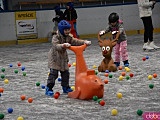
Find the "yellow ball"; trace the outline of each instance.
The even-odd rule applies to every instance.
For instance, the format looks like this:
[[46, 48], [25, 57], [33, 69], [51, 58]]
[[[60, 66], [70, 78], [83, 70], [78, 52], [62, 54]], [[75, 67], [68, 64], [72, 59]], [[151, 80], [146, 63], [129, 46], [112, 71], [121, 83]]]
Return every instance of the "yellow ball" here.
[[116, 109], [112, 109], [111, 114], [114, 115], [114, 116], [118, 114], [118, 111]]
[[48, 77], [49, 75], [51, 73], [48, 73]]
[[117, 93], [117, 97], [120, 98], [122, 98], [122, 93]]
[[96, 68], [98, 67], [95, 65], [93, 65], [94, 70]]
[[22, 117], [18, 117], [17, 120], [24, 120], [24, 118]]
[[74, 61], [73, 66], [76, 66], [76, 63]]
[[4, 81], [5, 84], [8, 84], [9, 82], [8, 78], [7, 80], [6, 78]]
[[126, 68], [126, 72], [130, 72], [130, 69], [128, 68]]
[[153, 76], [152, 78], [152, 75], [148, 75], [148, 79], [151, 80], [152, 80]]
[[74, 92], [75, 89], [74, 85], [73, 87], [72, 85], [71, 88]]
[[123, 80], [123, 76], [119, 76], [119, 80], [122, 81]]

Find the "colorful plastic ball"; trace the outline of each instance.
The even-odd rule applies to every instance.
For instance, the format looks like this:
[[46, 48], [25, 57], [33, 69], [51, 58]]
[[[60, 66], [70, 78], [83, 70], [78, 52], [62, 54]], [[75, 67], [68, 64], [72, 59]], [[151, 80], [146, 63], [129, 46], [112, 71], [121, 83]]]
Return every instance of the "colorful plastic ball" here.
[[41, 88], [44, 89], [45, 89], [45, 85], [41, 85]]
[[109, 74], [109, 78], [112, 78], [114, 76], [111, 74]]
[[20, 68], [21, 64], [19, 61], [17, 64]]
[[121, 70], [124, 68], [121, 66], [119, 66], [118, 69]]
[[20, 96], [21, 100], [25, 100], [26, 98], [26, 96], [24, 95], [22, 95]]
[[8, 78], [7, 80], [6, 78], [4, 81], [5, 84], [8, 84], [9, 82]]
[[33, 98], [28, 98], [28, 102], [31, 103], [33, 102]]
[[4, 72], [5, 72], [5, 68], [2, 68], [1, 71]]
[[13, 71], [15, 72], [13, 73], [16, 73], [17, 75], [18, 71], [17, 69]]
[[108, 84], [109, 81], [106, 79], [104, 81], [105, 84]]
[[24, 118], [20, 116], [20, 117], [17, 118], [17, 120], [24, 120]]
[[2, 96], [0, 93], [0, 98]]
[[0, 93], [3, 93], [4, 91], [4, 89], [2, 88], [0, 88]]
[[154, 78], [157, 78], [157, 74], [155, 72], [153, 75]]
[[154, 84], [149, 84], [149, 88], [152, 89], [154, 88]]
[[152, 80], [152, 75], [148, 75], [148, 79], [151, 80]]
[[97, 102], [100, 103], [100, 101], [103, 99], [98, 99]]
[[128, 68], [124, 69], [127, 71], [125, 72], [130, 72], [130, 69]]
[[94, 70], [96, 68], [98, 67], [95, 65], [93, 65]]
[[59, 83], [61, 81], [63, 80], [60, 78], [58, 78]]
[[105, 104], [105, 101], [103, 100], [101, 100], [99, 104], [102, 106], [106, 105]]
[[95, 70], [95, 75], [99, 74], [97, 73], [99, 72]]
[[121, 75], [124, 76], [127, 74], [124, 72], [122, 72]]
[[103, 74], [107, 77], [110, 75], [107, 73]]
[[3, 119], [5, 116], [3, 113], [0, 113], [0, 119]]
[[146, 59], [146, 57], [143, 57], [142, 60], [145, 61]]
[[40, 86], [40, 82], [36, 82], [36, 86]]
[[130, 76], [126, 76], [126, 79], [129, 80], [130, 78]]
[[119, 76], [119, 80], [122, 81], [123, 80], [123, 76]]
[[143, 113], [143, 111], [139, 109], [138, 111], [137, 109], [137, 113], [140, 117]]
[[26, 72], [23, 72], [23, 76], [26, 76]]
[[71, 64], [68, 64], [68, 67], [71, 67]]
[[57, 92], [54, 94], [58, 94], [60, 97], [60, 92]]
[[130, 73], [129, 76], [132, 77], [135, 75], [132, 73]]
[[105, 70], [105, 73], [109, 73], [109, 70]]
[[76, 66], [76, 63], [74, 61], [73, 66]]
[[75, 86], [71, 86], [71, 88], [74, 92], [75, 89]]
[[149, 56], [146, 56], [146, 59], [149, 59]]
[[56, 100], [57, 98], [58, 100], [59, 96], [58, 94], [54, 94], [53, 96]]
[[93, 100], [96, 101], [98, 100], [98, 97], [97, 96], [93, 96]]
[[8, 113], [12, 113], [13, 111], [13, 109], [12, 108], [8, 108]]
[[122, 96], [122, 93], [117, 93], [117, 98], [122, 98], [123, 94]]
[[111, 114], [114, 116], [116, 116], [118, 113], [117, 109], [112, 109]]
[[126, 67], [127, 67], [130, 65], [128, 64], [123, 65]]
[[25, 70], [25, 66], [22, 66], [21, 69], [23, 72]]
[[13, 67], [13, 65], [11, 64], [9, 64], [9, 67]]
[[4, 73], [3, 75], [2, 73], [1, 78], [4, 79], [5, 77]]

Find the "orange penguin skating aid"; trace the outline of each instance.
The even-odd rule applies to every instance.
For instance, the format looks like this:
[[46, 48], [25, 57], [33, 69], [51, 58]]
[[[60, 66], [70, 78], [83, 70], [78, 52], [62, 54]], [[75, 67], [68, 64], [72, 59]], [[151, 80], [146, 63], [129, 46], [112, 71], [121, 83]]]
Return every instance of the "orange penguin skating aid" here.
[[75, 90], [73, 92], [69, 92], [68, 95], [68, 97], [73, 98], [85, 100], [88, 100], [93, 98], [93, 96], [97, 96], [98, 98], [102, 98], [104, 93], [104, 84], [100, 78], [96, 75], [95, 74], [95, 70], [89, 70], [86, 65], [83, 55], [83, 52], [86, 47], [87, 47], [84, 43], [84, 45], [78, 46], [72, 46], [68, 48], [73, 51], [75, 53], [76, 57], [76, 67], [75, 71], [76, 75], [75, 76]]

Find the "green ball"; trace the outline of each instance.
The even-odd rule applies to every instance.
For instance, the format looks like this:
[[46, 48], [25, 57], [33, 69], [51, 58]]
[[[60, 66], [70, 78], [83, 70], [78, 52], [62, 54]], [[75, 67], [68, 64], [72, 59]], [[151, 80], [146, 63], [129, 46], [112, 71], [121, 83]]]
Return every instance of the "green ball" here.
[[5, 77], [4, 73], [3, 75], [2, 73], [1, 78], [4, 79]]
[[23, 76], [26, 76], [26, 72], [23, 72]]
[[126, 79], [129, 80], [131, 78], [128, 76], [126, 76]]
[[100, 101], [103, 99], [99, 99], [97, 100], [99, 104], [100, 102]]
[[0, 119], [3, 119], [4, 118], [4, 114], [0, 113]]
[[17, 68], [16, 70], [13, 71], [17, 74], [18, 72]]
[[112, 78], [114, 76], [111, 74], [109, 74], [109, 78]]
[[40, 82], [38, 82], [37, 81], [36, 86], [40, 86]]
[[140, 117], [143, 113], [143, 111], [139, 109], [138, 111], [137, 109], [137, 113]]
[[98, 97], [97, 96], [93, 96], [93, 100], [96, 101], [98, 100]]
[[97, 75], [98, 73], [99, 72], [95, 70], [95, 74]]
[[155, 84], [149, 84], [149, 88], [153, 89], [154, 85]]
[[1, 71], [4, 72], [5, 72], [5, 68], [2, 68]]

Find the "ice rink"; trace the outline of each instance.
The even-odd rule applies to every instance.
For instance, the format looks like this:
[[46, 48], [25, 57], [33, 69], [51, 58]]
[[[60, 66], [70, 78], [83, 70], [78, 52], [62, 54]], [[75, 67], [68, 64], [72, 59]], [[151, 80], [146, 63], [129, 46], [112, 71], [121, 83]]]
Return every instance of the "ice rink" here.
[[[46, 81], [48, 76], [49, 68], [47, 67], [48, 63], [47, 55], [49, 50], [51, 46], [51, 42], [45, 43], [26, 45], [17, 45], [2, 47], [0, 47], [0, 69], [5, 68], [4, 72], [0, 71], [1, 77], [5, 75], [4, 79], [0, 78], [0, 88], [4, 88], [4, 92], [1, 93], [0, 102], [0, 113], [3, 113], [5, 115], [4, 120], [17, 120], [18, 117], [21, 116], [26, 120], [143, 120], [142, 116], [137, 115], [138, 108], [144, 112], [160, 112], [160, 50], [157, 50], [149, 52], [142, 50], [143, 42], [143, 35], [135, 35], [133, 36], [128, 36], [128, 46], [130, 69], [131, 71], [126, 73], [126, 76], [133, 72], [134, 76], [128, 80], [124, 77], [123, 81], [119, 81], [119, 77], [124, 70], [120, 70], [114, 73], [109, 73], [113, 75], [112, 79], [104, 76], [104, 73], [98, 73], [98, 75], [102, 80], [107, 79], [109, 80], [109, 83], [104, 85], [104, 96], [102, 99], [106, 102], [104, 106], [101, 106], [97, 101], [91, 100], [87, 101], [83, 100], [68, 98], [65, 94], [61, 94], [57, 100], [52, 97], [45, 96], [45, 90], [41, 88], [41, 84], [42, 85], [46, 85]], [[87, 65], [89, 69], [93, 69], [93, 65], [98, 67], [101, 62], [103, 58], [100, 47], [98, 46], [97, 37], [92, 39], [88, 39], [92, 41], [92, 45], [86, 48], [83, 54]], [[70, 68], [70, 86], [74, 86], [75, 76], [75, 66], [72, 65]], [[68, 50], [70, 62], [68, 63], [73, 64], [75, 61], [75, 55], [72, 51]], [[62, 93], [61, 84], [57, 79], [56, 84], [54, 88], [54, 92], [58, 91]], [[160, 46], [160, 34], [154, 34], [154, 40], [156, 45]], [[148, 75], [152, 75], [157, 72], [158, 77], [148, 81]], [[116, 116], [112, 116], [111, 113], [112, 109], [117, 109], [118, 113]], [[117, 93], [119, 92], [123, 94], [122, 99], [117, 98]], [[20, 96], [25, 95], [27, 100], [21, 101]], [[28, 103], [27, 98], [33, 98], [33, 103]], [[13, 113], [8, 113], [7, 108], [13, 108]], [[150, 58], [144, 61], [143, 62], [142, 58], [147, 56]], [[4, 80], [8, 79], [9, 83], [5, 85]], [[22, 65], [20, 67], [16, 66], [19, 61]], [[149, 86], [150, 84], [154, 84], [153, 90]], [[40, 86], [36, 86], [36, 82], [40, 82]], [[22, 66], [25, 66], [25, 70], [23, 71], [21, 69]], [[23, 76], [23, 72], [27, 72], [26, 73], [26, 76]], [[8, 66], [12, 63], [13, 67]], [[15, 70], [18, 70], [18, 73], [15, 73]]]

